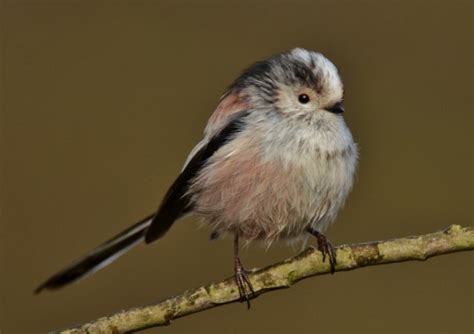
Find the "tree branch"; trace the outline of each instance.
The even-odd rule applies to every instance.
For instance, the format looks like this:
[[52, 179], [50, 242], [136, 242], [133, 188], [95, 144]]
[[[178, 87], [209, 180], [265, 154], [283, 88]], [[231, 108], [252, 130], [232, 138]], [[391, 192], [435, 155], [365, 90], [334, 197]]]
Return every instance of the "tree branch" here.
[[[190, 290], [154, 305], [127, 310], [77, 327], [55, 332], [60, 334], [99, 333], [121, 333], [139, 330], [156, 326], [167, 325], [173, 320], [187, 315], [239, 300], [239, 293], [232, 277], [220, 282]], [[474, 229], [470, 227], [462, 227], [458, 225], [453, 225], [445, 230], [429, 234], [396, 239], [341, 246], [337, 247], [337, 262], [336, 271], [346, 271], [367, 266], [415, 260], [425, 260], [431, 257], [456, 252], [474, 250]], [[282, 288], [287, 288], [304, 278], [330, 273], [329, 261], [323, 262], [321, 253], [313, 248], [309, 248], [298, 255], [279, 263], [252, 272], [249, 276], [257, 296], [269, 291]]]

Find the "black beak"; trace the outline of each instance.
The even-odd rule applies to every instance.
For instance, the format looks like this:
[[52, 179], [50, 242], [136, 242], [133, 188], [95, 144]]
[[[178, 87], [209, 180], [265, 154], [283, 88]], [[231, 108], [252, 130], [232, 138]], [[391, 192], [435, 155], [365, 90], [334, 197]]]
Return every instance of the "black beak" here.
[[338, 102], [336, 103], [330, 107], [329, 106], [326, 110], [332, 113], [336, 114], [340, 114], [344, 113], [345, 110], [343, 105], [342, 102]]

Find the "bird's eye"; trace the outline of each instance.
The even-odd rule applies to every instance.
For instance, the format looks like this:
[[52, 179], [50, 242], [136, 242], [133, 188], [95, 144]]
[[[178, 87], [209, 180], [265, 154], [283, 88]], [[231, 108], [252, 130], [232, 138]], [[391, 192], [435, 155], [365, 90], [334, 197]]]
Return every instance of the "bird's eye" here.
[[301, 104], [305, 104], [309, 102], [310, 100], [309, 96], [306, 94], [300, 94], [298, 97], [298, 99]]

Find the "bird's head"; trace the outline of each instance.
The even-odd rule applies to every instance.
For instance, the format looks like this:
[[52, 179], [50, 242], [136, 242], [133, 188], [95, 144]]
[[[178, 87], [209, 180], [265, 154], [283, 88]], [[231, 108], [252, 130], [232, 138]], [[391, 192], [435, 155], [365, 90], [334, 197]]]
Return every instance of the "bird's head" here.
[[266, 60], [255, 63], [246, 70], [242, 74], [229, 88], [229, 92], [236, 93], [252, 108], [258, 109], [263, 108], [272, 108], [278, 112], [291, 116], [300, 117], [310, 114], [323, 113], [341, 114], [345, 111], [342, 104], [343, 94], [343, 86], [336, 67], [333, 63], [321, 54], [296, 47], [288, 52], [276, 55]]

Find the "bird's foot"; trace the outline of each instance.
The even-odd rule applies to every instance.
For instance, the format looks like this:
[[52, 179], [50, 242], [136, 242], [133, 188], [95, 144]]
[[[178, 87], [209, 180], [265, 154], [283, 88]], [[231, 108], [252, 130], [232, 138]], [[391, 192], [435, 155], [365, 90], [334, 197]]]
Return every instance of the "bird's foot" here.
[[332, 275], [335, 271], [335, 267], [337, 264], [336, 256], [336, 252], [335, 249], [331, 243], [326, 237], [325, 235], [318, 231], [314, 229], [311, 228], [307, 231], [317, 238], [318, 248], [318, 250], [322, 253], [323, 257], [323, 262], [325, 262], [326, 258], [326, 256], [328, 256], [330, 264]]
[[234, 278], [238, 287], [240, 296], [240, 301], [242, 302], [246, 301], [248, 310], [250, 307], [250, 299], [254, 297], [255, 293], [247, 272], [241, 263], [239, 258], [236, 258], [235, 263], [235, 274]]

